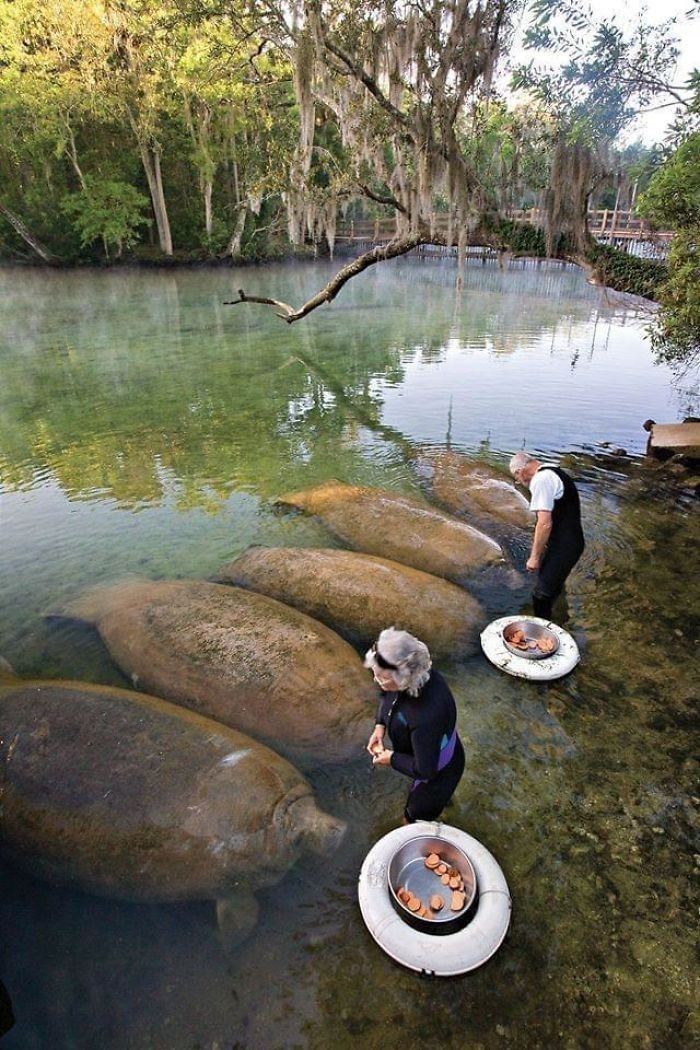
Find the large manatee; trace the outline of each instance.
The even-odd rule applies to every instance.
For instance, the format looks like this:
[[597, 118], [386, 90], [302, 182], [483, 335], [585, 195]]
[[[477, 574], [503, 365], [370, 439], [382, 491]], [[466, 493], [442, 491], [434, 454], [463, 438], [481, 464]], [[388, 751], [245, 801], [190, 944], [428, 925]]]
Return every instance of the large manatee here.
[[329, 529], [347, 545], [357, 550], [387, 558], [460, 583], [474, 570], [504, 560], [500, 546], [492, 539], [466, 523], [415, 499], [375, 488], [346, 485], [334, 480], [310, 489], [284, 495], [277, 502], [294, 506], [320, 518]]
[[96, 894], [131, 900], [215, 899], [227, 933], [247, 931], [255, 921], [254, 889], [277, 882], [305, 849], [326, 853], [342, 838], [344, 823], [318, 810], [307, 781], [287, 761], [249, 737], [163, 700], [128, 690], [69, 681], [22, 681], [2, 672], [0, 688], [0, 849], [10, 860], [50, 881], [73, 884]]
[[390, 623], [408, 630], [427, 644], [434, 656], [458, 656], [474, 651], [478, 644], [478, 633], [486, 623], [480, 604], [461, 588], [443, 579], [386, 559], [337, 549], [252, 547], [234, 561], [224, 566], [217, 576], [218, 580], [253, 590], [291, 605], [341, 631], [346, 631], [364, 643], [371, 641]]
[[297, 610], [250, 591], [206, 582], [134, 580], [86, 591], [58, 613], [94, 623], [115, 662], [137, 687], [174, 701], [260, 739], [293, 760], [309, 765], [360, 757], [376, 699], [374, 689], [354, 649], [329, 628]]
[[527, 501], [512, 483], [508, 476], [485, 462], [471, 459], [461, 454], [448, 450], [423, 452], [416, 461], [419, 472], [429, 480], [432, 497], [438, 503], [454, 514], [465, 514], [482, 522], [495, 519], [507, 526], [530, 528], [534, 520]]

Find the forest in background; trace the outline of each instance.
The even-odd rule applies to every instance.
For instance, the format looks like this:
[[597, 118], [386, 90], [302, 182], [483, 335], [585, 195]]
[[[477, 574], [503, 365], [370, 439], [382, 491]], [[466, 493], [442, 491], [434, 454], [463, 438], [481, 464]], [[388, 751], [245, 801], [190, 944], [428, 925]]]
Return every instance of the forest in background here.
[[[282, 5], [251, 0], [3, 0], [0, 4], [0, 259], [60, 264], [273, 259], [294, 252], [332, 252], [339, 218], [396, 217], [396, 240], [348, 264], [312, 300], [298, 308], [274, 303], [291, 322], [332, 298], [357, 271], [425, 243], [486, 244], [500, 250], [574, 258], [610, 285], [656, 298], [663, 304], [653, 335], [659, 356], [687, 358], [697, 353], [700, 329], [700, 131], [700, 83], [697, 72], [681, 86], [672, 80], [678, 53], [676, 24], [619, 26], [613, 17], [598, 22], [581, 5], [540, 0], [455, 0], [415, 4], [308, 0]], [[667, 268], [594, 244], [586, 224], [590, 208], [633, 208], [655, 226], [676, 230]], [[640, 111], [653, 106], [674, 106], [677, 117], [665, 144], [620, 146], [621, 135]], [[509, 220], [515, 209], [540, 207], [541, 229], [516, 226]], [[525, 22], [524, 54], [533, 58], [515, 62], [513, 44], [517, 24]], [[448, 233], [437, 235], [431, 216], [448, 214]]]

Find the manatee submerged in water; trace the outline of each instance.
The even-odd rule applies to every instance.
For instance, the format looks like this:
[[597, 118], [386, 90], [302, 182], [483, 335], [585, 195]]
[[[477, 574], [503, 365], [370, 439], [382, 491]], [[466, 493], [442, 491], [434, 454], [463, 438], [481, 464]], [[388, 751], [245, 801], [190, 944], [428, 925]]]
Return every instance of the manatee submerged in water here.
[[349, 546], [360, 551], [389, 559], [460, 583], [477, 569], [504, 561], [499, 543], [470, 525], [415, 499], [375, 488], [348, 485], [331, 481], [310, 489], [285, 495], [276, 501], [281, 504], [294, 506], [320, 518], [333, 533]]
[[507, 526], [526, 529], [531, 527], [534, 520], [527, 501], [512, 483], [509, 477], [489, 464], [449, 450], [425, 451], [415, 460], [419, 472], [428, 480], [432, 496], [436, 502], [453, 513], [466, 515], [483, 522], [493, 519]]
[[259, 739], [294, 761], [312, 766], [361, 756], [377, 696], [355, 650], [329, 628], [301, 612], [265, 596], [237, 588], [197, 581], [162, 581], [135, 580], [88, 590], [56, 614], [82, 619], [95, 625], [115, 662], [137, 687], [171, 700]]
[[372, 641], [390, 623], [409, 631], [426, 643], [434, 656], [460, 656], [475, 651], [478, 645], [478, 633], [486, 625], [481, 605], [461, 588], [443, 579], [386, 559], [338, 549], [252, 547], [234, 561], [222, 567], [217, 576], [218, 580], [256, 591], [291, 605], [338, 630], [348, 632], [364, 643]]
[[70, 884], [100, 895], [138, 901], [155, 900], [215, 899], [226, 935], [248, 932], [258, 911], [251, 893], [280, 879], [305, 849], [326, 853], [340, 842], [345, 824], [318, 809], [307, 782], [289, 762], [247, 736], [160, 699], [124, 689], [67, 681], [22, 681], [3, 672], [0, 687], [0, 849], [7, 858], [49, 881]]

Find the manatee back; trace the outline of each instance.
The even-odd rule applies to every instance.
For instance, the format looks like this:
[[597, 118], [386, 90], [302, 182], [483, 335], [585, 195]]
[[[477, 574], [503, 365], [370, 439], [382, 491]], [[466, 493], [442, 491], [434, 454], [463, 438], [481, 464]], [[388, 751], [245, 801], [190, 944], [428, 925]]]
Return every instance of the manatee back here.
[[360, 756], [376, 700], [372, 686], [356, 652], [332, 630], [299, 611], [262, 595], [232, 587], [196, 581], [150, 581], [125, 589], [119, 585], [116, 602], [106, 593], [97, 627], [114, 660], [139, 688], [166, 698], [257, 738], [293, 760], [315, 765]]
[[476, 650], [479, 630], [485, 620], [480, 604], [463, 589], [443, 579], [388, 559], [340, 549], [260, 547], [256, 545], [221, 569], [217, 579], [256, 591], [291, 605], [366, 644], [374, 640], [386, 624], [393, 624], [409, 631], [427, 644], [433, 656], [460, 655]]
[[436, 508], [406, 496], [378, 489], [359, 489], [351, 500], [343, 498], [314, 511], [340, 540], [355, 549], [373, 555], [386, 558], [460, 583], [476, 569], [503, 561], [503, 554], [498, 543], [472, 526]]

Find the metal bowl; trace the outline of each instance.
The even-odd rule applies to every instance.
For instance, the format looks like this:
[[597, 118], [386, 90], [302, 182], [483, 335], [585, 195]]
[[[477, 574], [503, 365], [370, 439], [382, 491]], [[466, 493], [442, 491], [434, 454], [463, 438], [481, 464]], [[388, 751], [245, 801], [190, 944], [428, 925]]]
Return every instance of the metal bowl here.
[[[505, 627], [502, 633], [503, 640], [506, 647], [512, 653], [525, 659], [536, 660], [546, 659], [554, 655], [559, 650], [559, 640], [556, 634], [547, 628], [528, 620], [514, 622]], [[535, 643], [543, 639], [547, 639], [553, 643], [553, 648], [547, 652], [543, 652], [535, 647], [522, 649], [511, 643], [512, 635], [519, 630], [524, 631], [527, 643]]]
[[[432, 934], [450, 934], [465, 926], [473, 916], [477, 895], [477, 883], [474, 869], [466, 854], [446, 839], [433, 836], [423, 836], [412, 839], [397, 850], [391, 858], [388, 867], [388, 885], [390, 898], [395, 909], [403, 920], [415, 929]], [[444, 886], [434, 871], [425, 866], [425, 858], [432, 852], [439, 854], [443, 862], [459, 871], [464, 884], [465, 905], [458, 913], [450, 910], [451, 890]], [[432, 918], [421, 917], [410, 911], [397, 895], [399, 888], [406, 888], [423, 901], [428, 901], [433, 894], [440, 894], [446, 903], [442, 910], [434, 913]]]

